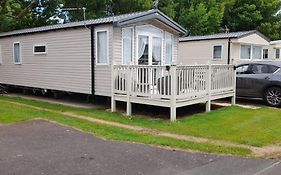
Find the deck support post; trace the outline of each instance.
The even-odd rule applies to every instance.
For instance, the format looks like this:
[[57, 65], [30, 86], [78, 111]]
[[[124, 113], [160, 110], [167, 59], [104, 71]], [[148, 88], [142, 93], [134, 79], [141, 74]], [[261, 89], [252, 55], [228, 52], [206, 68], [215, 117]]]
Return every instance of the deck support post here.
[[233, 96], [231, 98], [231, 104], [234, 105], [236, 104], [236, 68], [234, 64], [233, 65]]
[[131, 116], [132, 114], [132, 110], [131, 95], [131, 76], [132, 78], [131, 74], [131, 70], [129, 66], [127, 66], [126, 69], [126, 88], [125, 86], [127, 93], [127, 101], [126, 110], [126, 114], [127, 116]]
[[211, 110], [211, 96], [212, 80], [212, 66], [210, 62], [209, 61], [208, 67], [207, 82], [207, 97], [206, 108], [206, 112], [210, 112]]
[[114, 63], [112, 60], [111, 71], [111, 84], [112, 82], [111, 87], [111, 112], [116, 112], [116, 101], [114, 96], [116, 95], [114, 94], [115, 88], [115, 76], [114, 67]]
[[172, 65], [170, 70], [171, 72], [170, 76], [171, 78], [171, 90], [170, 107], [170, 120], [172, 121], [176, 121], [176, 114], [177, 116], [176, 111], [177, 109], [176, 104], [177, 88], [177, 76], [176, 67], [177, 69], [176, 65]]

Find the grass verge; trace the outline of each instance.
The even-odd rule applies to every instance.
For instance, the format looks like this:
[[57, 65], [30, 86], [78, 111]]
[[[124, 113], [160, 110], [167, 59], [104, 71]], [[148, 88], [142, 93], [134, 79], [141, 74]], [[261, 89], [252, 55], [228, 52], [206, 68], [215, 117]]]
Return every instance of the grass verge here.
[[70, 126], [78, 129], [92, 134], [99, 137], [111, 140], [127, 141], [154, 145], [163, 146], [167, 146], [172, 148], [187, 149], [205, 152], [212, 153], [218, 153], [238, 155], [250, 155], [251, 151], [248, 149], [236, 147], [230, 147], [213, 145], [208, 143], [198, 143], [179, 140], [166, 137], [156, 136], [137, 132], [115, 127], [99, 124], [94, 123], [84, 120], [70, 117], [51, 112], [33, 109], [5, 102], [1, 96], [0, 111], [0, 124], [11, 124], [39, 118], [54, 121], [64, 125]]
[[59, 111], [66, 111], [95, 118], [117, 122], [125, 124], [134, 125], [173, 133], [207, 138], [212, 139], [229, 141], [237, 143], [260, 147], [281, 142], [281, 110], [272, 108], [265, 107], [257, 110], [247, 109], [235, 106], [233, 107], [228, 107], [216, 110], [209, 113], [204, 113], [182, 118], [176, 122], [171, 122], [159, 119], [135, 117], [125, 117], [121, 114], [108, 112], [102, 109], [88, 109], [71, 107], [57, 104], [52, 104], [45, 102], [37, 101], [14, 97], [0, 96], [0, 100], [5, 100], [17, 102]]

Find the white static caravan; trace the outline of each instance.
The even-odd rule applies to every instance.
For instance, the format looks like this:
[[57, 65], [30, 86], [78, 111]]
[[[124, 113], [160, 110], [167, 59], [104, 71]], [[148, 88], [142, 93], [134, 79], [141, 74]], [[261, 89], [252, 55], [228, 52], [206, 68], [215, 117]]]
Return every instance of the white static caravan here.
[[280, 56], [281, 52], [281, 40], [277, 40], [275, 41], [271, 41], [270, 44], [269, 51], [269, 55], [272, 59], [273, 57], [273, 60], [280, 60], [281, 58], [281, 54]]
[[254, 30], [252, 31], [234, 32], [201, 36], [192, 36], [180, 38], [179, 49], [179, 55], [178, 64], [205, 64], [209, 62], [213, 64], [228, 64], [232, 63], [237, 64], [245, 62], [265, 60], [275, 59], [269, 54], [269, 39], [257, 31]]
[[170, 108], [170, 120], [176, 120], [176, 108], [197, 103], [206, 103], [206, 110], [210, 112], [211, 100], [228, 97], [232, 97], [232, 102], [235, 102], [235, 73], [233, 65], [219, 65], [181, 66], [175, 65], [178, 61], [178, 54], [179, 36], [187, 31], [157, 9], [147, 11], [91, 20], [14, 31], [0, 34], [0, 84], [35, 88], [43, 90], [62, 91], [111, 97], [111, 110], [116, 111], [116, 101], [122, 101], [127, 103], [127, 115], [131, 115], [132, 103], [138, 103], [166, 107]]
[[[106, 96], [111, 96], [111, 66], [113, 62], [116, 64], [137, 64], [160, 65], [169, 64], [177, 59], [178, 42], [179, 34], [185, 32], [185, 30], [157, 9], [147, 11], [91, 20], [83, 22], [77, 22], [27, 29], [4, 33], [0, 33], [0, 83], [2, 84], [36, 88], [51, 90], [55, 90], [86, 94]], [[142, 61], [135, 59], [138, 52], [138, 47], [141, 47], [141, 51], [144, 56], [151, 49], [157, 60], [148, 59], [143, 56]], [[172, 47], [170, 51], [165, 51], [170, 48], [170, 44]], [[154, 48], [147, 48], [148, 45]]]

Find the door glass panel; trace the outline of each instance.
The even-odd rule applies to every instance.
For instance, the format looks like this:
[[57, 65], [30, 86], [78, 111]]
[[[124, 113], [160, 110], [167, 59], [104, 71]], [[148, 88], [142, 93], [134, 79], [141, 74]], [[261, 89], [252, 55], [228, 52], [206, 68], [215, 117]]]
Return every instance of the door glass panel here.
[[153, 44], [152, 51], [152, 65], [161, 65], [161, 61], [162, 49], [162, 38], [157, 37], [153, 37], [152, 46]]
[[148, 65], [149, 53], [149, 49], [148, 44], [149, 38], [148, 36], [140, 35], [139, 34], [138, 49], [138, 64], [141, 65]]

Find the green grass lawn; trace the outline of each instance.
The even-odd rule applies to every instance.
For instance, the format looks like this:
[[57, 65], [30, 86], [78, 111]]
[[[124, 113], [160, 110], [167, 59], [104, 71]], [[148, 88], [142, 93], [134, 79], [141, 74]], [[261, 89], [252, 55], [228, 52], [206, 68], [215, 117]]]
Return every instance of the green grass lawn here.
[[233, 107], [228, 107], [216, 110], [209, 113], [204, 113], [182, 118], [176, 122], [172, 122], [160, 119], [133, 117], [129, 118], [117, 113], [111, 113], [104, 110], [92, 109], [85, 109], [41, 102], [14, 97], [0, 96], [0, 100], [6, 100], [18, 102], [60, 111], [67, 111], [79, 114], [102, 119], [107, 120], [114, 121], [126, 124], [134, 125], [166, 131], [179, 134], [189, 135], [213, 139], [231, 141], [237, 143], [246, 144], [254, 146], [264, 146], [281, 142], [281, 110], [279, 109], [269, 108], [265, 107], [257, 110], [247, 109], [235, 106]]
[[[124, 141], [134, 142], [155, 145], [164, 146], [168, 146], [173, 148], [188, 149], [206, 152], [213, 153], [221, 153], [239, 155], [250, 155], [251, 151], [248, 149], [236, 147], [232, 147], [220, 146], [207, 143], [198, 143], [179, 140], [166, 137], [156, 136], [148, 134], [140, 133], [134, 131], [100, 124], [93, 123], [85, 120], [62, 115], [54, 112], [50, 112], [21, 106], [15, 104], [7, 103], [7, 101], [20, 101], [25, 104], [29, 103], [33, 103], [39, 105], [46, 105], [51, 108], [56, 108], [60, 109], [60, 107], [55, 105], [46, 104], [39, 102], [15, 98], [0, 96], [0, 124], [11, 124], [26, 121], [32, 119], [44, 119], [54, 121], [61, 124], [70, 126], [78, 129], [106, 139]], [[117, 115], [116, 113], [111, 115]]]

